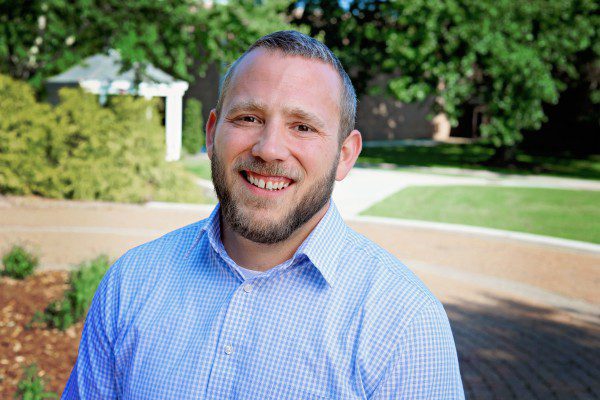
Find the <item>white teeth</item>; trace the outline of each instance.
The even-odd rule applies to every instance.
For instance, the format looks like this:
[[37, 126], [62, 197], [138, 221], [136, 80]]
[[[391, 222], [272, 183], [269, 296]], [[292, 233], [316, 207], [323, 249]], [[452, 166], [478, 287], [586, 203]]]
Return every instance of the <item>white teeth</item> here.
[[289, 186], [290, 183], [286, 182], [282, 182], [274, 183], [270, 181], [265, 182], [263, 179], [259, 179], [247, 174], [246, 177], [249, 182], [254, 185], [261, 188], [268, 190], [280, 190]]

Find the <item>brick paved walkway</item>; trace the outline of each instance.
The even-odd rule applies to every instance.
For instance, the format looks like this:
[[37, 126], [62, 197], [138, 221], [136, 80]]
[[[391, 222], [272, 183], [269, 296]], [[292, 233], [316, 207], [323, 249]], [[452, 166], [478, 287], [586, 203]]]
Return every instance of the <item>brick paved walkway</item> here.
[[502, 292], [495, 293], [472, 285], [466, 285], [438, 276], [420, 274], [421, 278], [433, 289], [443, 302], [450, 318], [457, 346], [465, 391], [469, 399], [600, 399], [600, 386], [597, 379], [600, 375], [600, 327], [597, 316], [588, 312], [548, 307], [527, 300], [520, 296]]
[[[469, 399], [600, 399], [600, 294], [600, 254], [466, 234], [423, 229], [352, 222], [353, 227], [382, 245], [410, 266], [443, 302], [449, 315], [457, 344], [464, 385]], [[206, 216], [208, 208], [168, 209], [127, 205], [76, 203], [44, 200], [0, 199], [0, 252], [17, 242], [29, 244], [40, 251], [44, 267], [62, 268], [104, 252], [116, 257], [131, 247]]]
[[494, 298], [492, 304], [486, 305], [481, 304], [447, 303], [446, 308], [450, 317], [457, 344], [463, 380], [467, 397], [475, 399], [494, 398], [503, 399], [600, 399], [600, 385], [598, 379], [600, 375], [600, 346], [598, 325], [577, 323], [552, 309], [515, 301], [508, 298]]

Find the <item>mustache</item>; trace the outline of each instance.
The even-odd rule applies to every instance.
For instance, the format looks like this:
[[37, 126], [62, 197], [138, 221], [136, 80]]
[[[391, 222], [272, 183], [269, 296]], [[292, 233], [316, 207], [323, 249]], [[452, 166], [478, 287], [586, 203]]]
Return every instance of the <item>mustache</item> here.
[[257, 158], [253, 157], [248, 159], [239, 160], [233, 165], [234, 169], [238, 171], [247, 170], [261, 175], [270, 176], [282, 176], [297, 181], [301, 179], [301, 176], [299, 172], [287, 168], [280, 162], [271, 162], [269, 163]]

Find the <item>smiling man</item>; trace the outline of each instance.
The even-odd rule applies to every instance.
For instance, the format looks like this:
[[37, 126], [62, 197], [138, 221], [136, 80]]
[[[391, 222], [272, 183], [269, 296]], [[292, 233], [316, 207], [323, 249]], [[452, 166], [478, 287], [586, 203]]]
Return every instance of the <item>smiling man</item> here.
[[210, 217], [127, 252], [113, 265], [99, 287], [86, 321], [77, 361], [62, 398], [227, 399], [416, 399], [452, 399], [464, 397], [453, 338], [443, 306], [401, 262], [345, 225], [331, 199], [334, 181], [345, 179], [361, 151], [361, 135], [354, 128], [356, 98], [352, 84], [337, 58], [321, 43], [299, 32], [283, 31], [260, 38], [230, 67], [221, 85], [217, 107], [211, 111], [206, 127], [207, 145], [219, 204]]

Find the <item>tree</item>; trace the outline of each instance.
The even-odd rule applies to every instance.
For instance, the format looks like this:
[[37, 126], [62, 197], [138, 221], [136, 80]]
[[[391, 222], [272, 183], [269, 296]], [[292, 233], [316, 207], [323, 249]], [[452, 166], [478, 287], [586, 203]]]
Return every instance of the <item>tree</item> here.
[[394, 76], [387, 83], [386, 91], [403, 102], [421, 101], [430, 96], [436, 97], [435, 111], [445, 111], [454, 127], [466, 102], [479, 105], [485, 118], [480, 132], [498, 149], [499, 158], [506, 159], [510, 154], [509, 150], [521, 140], [521, 130], [538, 129], [545, 119], [543, 104], [557, 102], [566, 80], [577, 78], [576, 57], [582, 52], [592, 50], [597, 60], [599, 52], [597, 3], [592, 0], [534, 0], [526, 2], [507, 0], [450, 0], [442, 2], [423, 0], [353, 0], [343, 5], [335, 1], [306, 0], [304, 10], [294, 22], [310, 25], [312, 35], [322, 35], [325, 41], [343, 60], [360, 92], [369, 90], [368, 80], [382, 73]]
[[116, 0], [34, 0], [23, 2], [0, 0], [0, 72], [22, 80], [27, 80], [38, 92], [42, 87], [44, 79], [63, 71], [86, 57], [99, 52], [105, 52], [112, 48], [120, 51], [125, 69], [135, 65], [142, 73], [144, 64], [151, 63], [181, 79], [192, 80], [196, 68], [204, 69], [209, 62], [216, 61], [224, 64], [233, 60], [242, 50], [259, 37], [274, 30], [289, 28], [285, 12], [288, 1], [272, 0], [260, 2], [249, 0], [218, 2], [209, 7], [201, 1], [191, 0], [138, 0], [131, 2]]

